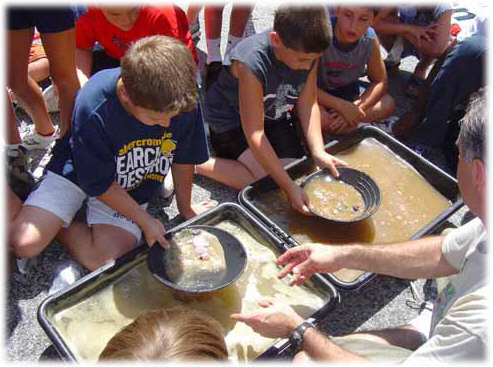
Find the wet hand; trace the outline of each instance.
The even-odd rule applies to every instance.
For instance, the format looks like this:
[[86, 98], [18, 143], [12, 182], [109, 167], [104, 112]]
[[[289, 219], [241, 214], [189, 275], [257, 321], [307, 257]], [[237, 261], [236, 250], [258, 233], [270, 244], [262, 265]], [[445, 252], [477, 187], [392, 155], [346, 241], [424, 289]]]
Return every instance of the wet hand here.
[[288, 195], [290, 202], [293, 208], [299, 212], [304, 215], [312, 215], [312, 214], [307, 205], [307, 200], [306, 196], [300, 186], [293, 184], [293, 185]]
[[169, 248], [170, 246], [168, 242], [164, 237], [165, 232], [166, 232], [165, 228], [163, 224], [160, 220], [151, 217], [151, 218], [147, 220], [142, 228], [143, 233], [146, 241], [149, 247], [153, 245], [157, 241], [161, 246], [165, 248]]
[[302, 245], [288, 250], [278, 258], [277, 263], [284, 268], [278, 273], [278, 278], [284, 278], [287, 274], [292, 273], [292, 277], [289, 283], [291, 285], [300, 285], [307, 281], [312, 275], [318, 272], [332, 272], [337, 270], [341, 267], [336, 266], [336, 249], [328, 245], [314, 244], [309, 244], [307, 245]]
[[336, 167], [339, 166], [347, 166], [348, 164], [344, 161], [333, 156], [324, 151], [320, 155], [314, 156], [314, 159], [317, 166], [321, 168], [329, 168], [334, 177], [338, 177], [339, 173]]
[[263, 309], [253, 312], [232, 314], [230, 317], [234, 320], [246, 323], [249, 326], [256, 332], [266, 337], [273, 338], [288, 338], [296, 327], [303, 321], [303, 318], [296, 313], [289, 305], [282, 301], [271, 298], [267, 298], [259, 302], [259, 304]]

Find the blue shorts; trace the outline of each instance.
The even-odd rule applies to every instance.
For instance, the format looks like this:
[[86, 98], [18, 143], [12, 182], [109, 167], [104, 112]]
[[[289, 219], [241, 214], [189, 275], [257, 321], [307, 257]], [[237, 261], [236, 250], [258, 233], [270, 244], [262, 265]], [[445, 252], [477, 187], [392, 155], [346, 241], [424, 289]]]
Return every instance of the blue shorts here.
[[40, 33], [58, 33], [75, 27], [75, 14], [72, 7], [62, 7], [58, 8], [50, 7], [9, 7], [7, 13], [8, 30], [19, 30], [32, 28], [36, 27]]

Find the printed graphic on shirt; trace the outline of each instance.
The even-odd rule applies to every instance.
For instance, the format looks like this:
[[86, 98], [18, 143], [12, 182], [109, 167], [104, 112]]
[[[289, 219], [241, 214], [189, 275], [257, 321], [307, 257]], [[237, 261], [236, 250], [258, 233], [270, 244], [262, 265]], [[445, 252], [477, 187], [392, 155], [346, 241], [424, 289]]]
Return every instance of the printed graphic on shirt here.
[[323, 61], [323, 67], [324, 79], [330, 83], [330, 87], [335, 89], [343, 86], [347, 83], [340, 77], [353, 70], [357, 70], [361, 68], [361, 64], [357, 63], [353, 63], [342, 61], [333, 61], [335, 62], [327, 61]]
[[112, 43], [124, 52], [126, 51], [129, 46], [128, 42], [126, 40], [122, 39], [115, 35], [112, 39]]
[[266, 105], [265, 114], [265, 120], [277, 120], [286, 115], [287, 120], [291, 118], [291, 114], [296, 105], [300, 91], [291, 85], [289, 84], [280, 84], [275, 94], [267, 94], [263, 99], [265, 107]]
[[135, 140], [128, 143], [119, 150], [116, 160], [116, 180], [124, 189], [129, 190], [134, 189], [140, 185], [144, 180], [153, 180], [162, 183], [171, 166], [176, 148], [177, 148], [176, 141], [172, 139], [172, 133], [164, 133], [161, 139], [156, 139], [152, 138]]

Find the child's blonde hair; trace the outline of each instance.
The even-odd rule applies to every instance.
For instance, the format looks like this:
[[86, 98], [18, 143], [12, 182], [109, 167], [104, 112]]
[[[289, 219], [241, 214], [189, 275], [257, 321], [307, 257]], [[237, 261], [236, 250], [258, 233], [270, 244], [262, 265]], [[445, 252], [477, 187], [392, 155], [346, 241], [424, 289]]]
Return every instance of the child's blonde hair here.
[[193, 109], [196, 105], [197, 90], [196, 83], [196, 66], [190, 51], [182, 42], [174, 38], [157, 35], [143, 38], [134, 43], [126, 52], [121, 61], [121, 77], [127, 94], [135, 105], [158, 112], [176, 111], [180, 112]]
[[221, 325], [210, 316], [203, 312], [189, 310], [182, 307], [149, 311], [139, 317], [115, 335], [108, 343], [100, 355], [99, 360], [138, 360], [142, 361], [175, 360], [187, 361], [200, 360], [226, 360], [228, 356]]

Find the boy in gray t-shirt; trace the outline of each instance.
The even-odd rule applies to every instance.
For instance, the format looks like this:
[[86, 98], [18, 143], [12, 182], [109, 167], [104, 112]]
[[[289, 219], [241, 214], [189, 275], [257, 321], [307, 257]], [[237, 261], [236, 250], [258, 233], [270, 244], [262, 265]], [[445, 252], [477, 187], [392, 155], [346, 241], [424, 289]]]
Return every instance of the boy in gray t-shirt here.
[[320, 114], [316, 98], [316, 77], [319, 58], [326, 47], [330, 44], [332, 35], [326, 8], [319, 6], [282, 6], [276, 11], [273, 30], [247, 38], [237, 45], [226, 60], [217, 81], [209, 88], [204, 105], [204, 115], [210, 129], [212, 146], [218, 156], [197, 167], [197, 173], [238, 189], [242, 188], [269, 174], [286, 193], [293, 207], [305, 215], [309, 213], [301, 189], [291, 179], [284, 169], [284, 165], [305, 154], [303, 140], [318, 166], [330, 168], [337, 177], [336, 165], [346, 164], [325, 152], [321, 133]]
[[[322, 126], [323, 130], [330, 133], [338, 134], [347, 133], [357, 128], [360, 122], [375, 122], [389, 117], [395, 109], [394, 99], [387, 92], [387, 77], [380, 51], [380, 44], [374, 30], [370, 28], [378, 12], [378, 8], [359, 6], [335, 6], [333, 19], [334, 37], [332, 44], [325, 50], [319, 65], [318, 78], [318, 102], [321, 108]], [[359, 78], [368, 75], [370, 83], [363, 92], [360, 83]]]

